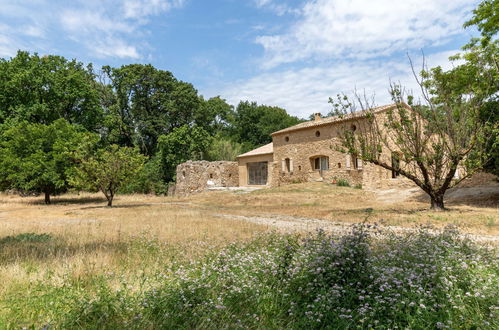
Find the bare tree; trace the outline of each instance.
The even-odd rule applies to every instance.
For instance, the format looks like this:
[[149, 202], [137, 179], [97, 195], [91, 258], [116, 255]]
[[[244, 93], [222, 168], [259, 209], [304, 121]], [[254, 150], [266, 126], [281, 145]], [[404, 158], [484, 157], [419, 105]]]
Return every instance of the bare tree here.
[[444, 196], [446, 191], [482, 168], [486, 160], [487, 124], [479, 119], [480, 108], [483, 100], [472, 93], [456, 96], [453, 92], [441, 84], [436, 84], [432, 79], [431, 71], [424, 69], [421, 75], [417, 76], [411, 61], [411, 66], [422, 95], [417, 101], [398, 84], [390, 83], [390, 93], [394, 102], [392, 106], [379, 108], [374, 107], [374, 97], [369, 98], [356, 92], [353, 101], [344, 95], [338, 95], [337, 99], [330, 99], [334, 113], [346, 119], [340, 138], [343, 152], [349, 152], [353, 156], [391, 171], [395, 175], [401, 175], [411, 180], [430, 196], [432, 210], [444, 210]]

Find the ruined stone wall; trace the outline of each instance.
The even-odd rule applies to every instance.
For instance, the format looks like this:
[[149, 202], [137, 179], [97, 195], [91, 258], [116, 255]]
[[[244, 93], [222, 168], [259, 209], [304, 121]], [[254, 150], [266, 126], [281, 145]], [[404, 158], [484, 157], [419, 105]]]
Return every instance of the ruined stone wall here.
[[176, 173], [176, 177], [175, 194], [180, 196], [200, 192], [206, 190], [210, 187], [237, 187], [239, 183], [238, 168], [237, 162], [223, 161], [216, 161], [212, 162], [206, 161], [188, 161], [177, 166]]

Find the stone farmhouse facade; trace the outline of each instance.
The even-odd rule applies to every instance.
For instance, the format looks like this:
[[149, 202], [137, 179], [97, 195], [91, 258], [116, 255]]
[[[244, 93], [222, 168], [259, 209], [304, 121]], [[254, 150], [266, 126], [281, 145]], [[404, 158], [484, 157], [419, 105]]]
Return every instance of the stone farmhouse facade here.
[[[413, 184], [409, 181], [401, 178], [398, 174], [380, 167], [355, 158], [348, 154], [338, 151], [340, 144], [339, 138], [341, 130], [348, 129], [356, 130], [356, 125], [362, 124], [362, 119], [346, 116], [342, 118], [335, 116], [323, 118], [319, 114], [315, 114], [315, 119], [272, 133], [272, 143], [238, 156], [239, 180], [239, 186], [245, 186], [264, 185], [273, 187], [291, 183], [315, 181], [336, 181], [341, 179], [348, 181], [350, 185], [371, 189], [389, 188], [393, 186], [409, 186]], [[396, 107], [395, 103], [373, 109], [374, 115], [381, 115], [387, 111]]]
[[[313, 120], [301, 123], [272, 133], [272, 142], [268, 144], [238, 156], [236, 162], [188, 162], [181, 164], [177, 167], [177, 174], [176, 193], [183, 195], [213, 188], [226, 187], [275, 187], [291, 183], [321, 181], [332, 182], [345, 179], [351, 186], [356, 186], [371, 190], [414, 186], [412, 182], [400, 176], [396, 173], [355, 158], [351, 155], [338, 151], [341, 131], [347, 129], [355, 130], [357, 125], [362, 125], [362, 116], [348, 116], [342, 117], [334, 116], [323, 118], [318, 113]], [[395, 103], [373, 109], [373, 113], [377, 116], [381, 116], [389, 110], [396, 108]], [[382, 155], [387, 158], [393, 155]]]

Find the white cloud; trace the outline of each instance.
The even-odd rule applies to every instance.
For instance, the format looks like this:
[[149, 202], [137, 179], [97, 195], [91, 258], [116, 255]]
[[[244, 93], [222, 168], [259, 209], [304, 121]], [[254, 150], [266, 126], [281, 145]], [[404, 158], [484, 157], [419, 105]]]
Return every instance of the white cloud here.
[[[476, 0], [406, 0], [402, 1], [384, 0], [311, 0], [302, 7], [300, 19], [292, 25], [288, 31], [280, 34], [258, 36], [256, 42], [262, 45], [265, 51], [263, 67], [270, 68], [286, 63], [291, 63], [304, 60], [343, 59], [347, 58], [366, 59], [389, 55], [404, 49], [416, 49], [438, 43], [445, 39], [462, 32], [462, 25], [466, 17], [476, 3]], [[273, 0], [258, 0], [262, 6], [270, 4]]]
[[178, 8], [183, 6], [185, 0], [128, 0], [124, 2], [123, 8], [124, 12], [124, 17], [127, 18], [137, 19], [142, 18], [153, 15], [157, 15], [163, 12], [169, 11], [174, 8]]
[[[393, 60], [374, 60], [338, 61], [333, 64], [322, 64], [317, 66], [307, 67], [297, 70], [288, 70], [277, 72], [260, 74], [246, 81], [240, 81], [226, 88], [221, 94], [229, 103], [236, 104], [241, 100], [249, 100], [264, 104], [279, 106], [285, 108], [289, 113], [306, 119], [311, 113], [320, 112], [324, 114], [330, 112], [329, 98], [341, 93], [352, 95], [354, 88], [361, 92], [365, 91], [367, 95], [375, 95], [376, 102], [380, 105], [391, 102], [388, 90], [390, 81], [399, 82], [408, 89], [412, 89], [417, 96], [419, 90], [412, 75], [408, 59], [404, 56]], [[449, 68], [448, 56], [455, 54], [457, 50], [451, 50], [435, 54], [427, 57], [427, 64], [431, 67], [439, 65]], [[416, 72], [420, 70], [421, 59], [414, 56]]]
[[[182, 7], [186, 0], [77, 0], [64, 2], [47, 0], [0, 0], [1, 5], [0, 16], [0, 21], [8, 25], [8, 29], [4, 31], [0, 30], [0, 56], [13, 56], [18, 49], [41, 50], [52, 51], [59, 46], [59, 42], [67, 38], [86, 48], [90, 54], [99, 57], [131, 58], [135, 59], [147, 56], [138, 50], [142, 48], [151, 48], [140, 38], [148, 32], [146, 24], [150, 18], [163, 14], [173, 9]], [[49, 33], [58, 33], [57, 46], [55, 38], [47, 38]]]
[[297, 14], [300, 12], [299, 9], [294, 8], [288, 5], [285, 1], [273, 0], [254, 0], [254, 3], [257, 8], [262, 8], [267, 9], [275, 13], [279, 16], [281, 16], [287, 14]]

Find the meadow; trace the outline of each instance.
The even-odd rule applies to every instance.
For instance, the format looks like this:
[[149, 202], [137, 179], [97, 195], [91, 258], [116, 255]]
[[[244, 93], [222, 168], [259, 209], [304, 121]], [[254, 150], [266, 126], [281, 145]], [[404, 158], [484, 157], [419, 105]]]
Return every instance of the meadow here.
[[[97, 194], [67, 194], [53, 198], [53, 205], [45, 206], [41, 197], [0, 196], [0, 328], [7, 328], [204, 328], [414, 328], [497, 328], [499, 303], [497, 293], [498, 282], [497, 241], [477, 243], [463, 235], [467, 233], [485, 237], [498, 237], [497, 198], [451, 198], [448, 212], [430, 212], [423, 197], [419, 196], [406, 200], [379, 198], [372, 192], [320, 183], [308, 183], [250, 192], [212, 192], [186, 197], [163, 197], [139, 195], [119, 195], [113, 208], [106, 207], [105, 199]], [[310, 225], [307, 231], [287, 230], [274, 224], [276, 217], [318, 220], [344, 224], [343, 231], [331, 233]], [[251, 216], [270, 221], [247, 221]]]

